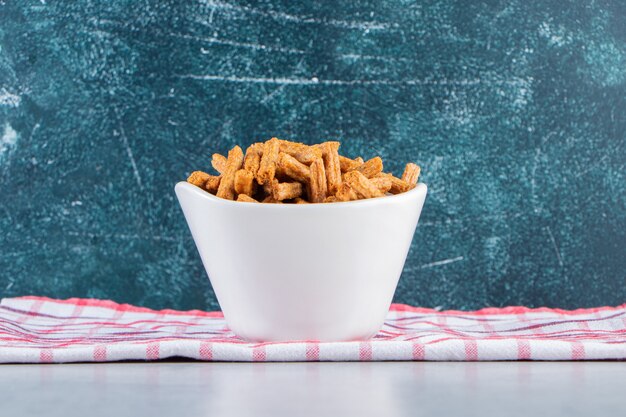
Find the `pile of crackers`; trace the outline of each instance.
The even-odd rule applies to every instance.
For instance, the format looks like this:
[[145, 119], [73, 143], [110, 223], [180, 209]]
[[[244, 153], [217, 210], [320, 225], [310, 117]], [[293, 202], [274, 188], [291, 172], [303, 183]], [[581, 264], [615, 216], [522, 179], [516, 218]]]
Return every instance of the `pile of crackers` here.
[[195, 171], [188, 177], [187, 181], [221, 198], [243, 202], [262, 203], [293, 203], [297, 204], [342, 202], [379, 197], [406, 192], [417, 185], [421, 167], [413, 163], [407, 163], [401, 179], [383, 171], [383, 162], [379, 156], [365, 161], [361, 158], [351, 159], [338, 154], [340, 142], [332, 141], [311, 145], [273, 138], [264, 143], [255, 143], [248, 147], [244, 154], [239, 145], [230, 150], [227, 157], [216, 153], [212, 157], [212, 166], [220, 175], [213, 175], [200, 171]]

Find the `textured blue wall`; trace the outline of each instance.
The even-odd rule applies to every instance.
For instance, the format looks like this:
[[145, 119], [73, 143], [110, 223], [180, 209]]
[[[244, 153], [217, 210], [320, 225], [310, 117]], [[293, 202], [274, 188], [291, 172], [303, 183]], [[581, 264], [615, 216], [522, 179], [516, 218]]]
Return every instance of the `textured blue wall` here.
[[218, 307], [173, 193], [173, 185], [193, 169], [209, 167], [209, 154], [276, 135], [302, 141], [341, 140], [346, 155], [381, 156], [397, 174], [404, 162], [412, 159], [423, 167], [422, 179], [431, 188], [396, 297], [396, 302], [460, 308], [515, 304], [573, 307], [626, 302], [626, 211], [625, 172], [626, 150], [626, 3], [622, 1], [368, 1], [358, 2], [228, 1], [6, 1], [0, 3], [0, 296], [31, 294], [109, 298], [153, 307], [212, 308]]

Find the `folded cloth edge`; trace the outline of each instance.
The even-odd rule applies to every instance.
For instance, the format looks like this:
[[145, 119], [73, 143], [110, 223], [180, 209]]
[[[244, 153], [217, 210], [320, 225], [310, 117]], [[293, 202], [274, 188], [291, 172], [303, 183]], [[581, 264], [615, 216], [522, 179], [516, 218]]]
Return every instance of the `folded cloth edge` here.
[[[569, 315], [576, 315], [593, 313], [603, 311], [609, 311], [622, 309], [626, 308], [626, 303], [615, 306], [605, 306], [580, 308], [572, 310], [542, 306], [542, 307], [511, 306], [501, 307], [486, 307], [476, 310], [442, 310], [434, 308], [412, 306], [407, 304], [399, 303], [392, 303], [390, 307], [390, 311], [401, 311], [423, 313], [456, 314], [473, 315], [517, 314], [537, 312], [548, 312]], [[124, 303], [119, 303], [111, 300], [75, 297], [64, 299], [59, 299], [43, 296], [25, 295], [27, 296], [9, 297], [14, 300], [37, 300], [65, 304], [100, 307], [123, 311], [148, 313], [153, 312], [172, 315], [184, 315], [214, 317], [223, 317], [222, 311], [205, 311], [196, 309], [190, 310], [183, 310], [165, 309], [157, 310], [146, 307], [142, 307]], [[4, 298], [0, 300], [0, 306], [4, 300]]]

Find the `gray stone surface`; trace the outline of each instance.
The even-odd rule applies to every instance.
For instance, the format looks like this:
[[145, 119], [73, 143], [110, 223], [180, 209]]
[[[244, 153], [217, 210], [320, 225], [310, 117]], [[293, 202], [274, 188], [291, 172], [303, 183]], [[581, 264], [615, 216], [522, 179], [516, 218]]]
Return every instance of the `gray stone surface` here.
[[0, 367], [0, 409], [3, 415], [63, 417], [86, 416], [167, 416], [171, 415], [198, 416], [352, 416], [481, 416], [545, 416], [558, 417], [619, 416], [626, 410], [626, 400], [623, 394], [623, 376], [626, 371], [626, 362], [545, 363], [380, 363], [294, 363], [272, 364], [194, 363], [139, 363], [52, 365], [4, 365]]
[[390, 170], [399, 173], [403, 163], [411, 159], [423, 166], [422, 180], [431, 187], [395, 301], [451, 309], [514, 304], [577, 307], [623, 303], [626, 297], [625, 211], [626, 53], [626, 3], [622, 1], [381, 1], [346, 2], [266, 1], [17, 1], [0, 3], [0, 296], [31, 294], [108, 298], [158, 308], [218, 308], [174, 196], [173, 185], [195, 169], [209, 167], [209, 154], [276, 135], [308, 142], [338, 138], [347, 155], [382, 156]]

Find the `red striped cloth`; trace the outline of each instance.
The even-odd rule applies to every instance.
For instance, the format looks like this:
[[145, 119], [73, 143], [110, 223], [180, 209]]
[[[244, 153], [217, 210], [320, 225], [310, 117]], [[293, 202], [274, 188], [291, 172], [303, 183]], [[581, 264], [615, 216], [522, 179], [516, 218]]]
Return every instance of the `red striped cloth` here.
[[384, 326], [374, 338], [368, 341], [325, 343], [313, 341], [297, 341], [278, 343], [248, 343], [235, 336], [228, 328], [220, 312], [153, 310], [108, 301], [85, 299], [56, 300], [42, 297], [4, 298], [0, 303], [0, 363], [88, 362], [95, 361], [148, 360], [177, 357], [209, 361], [356, 361], [401, 360], [469, 361], [484, 360], [563, 360], [626, 359], [626, 305], [569, 311], [545, 308], [533, 309], [522, 307], [488, 308], [472, 312], [440, 311], [397, 304], [392, 305]]

